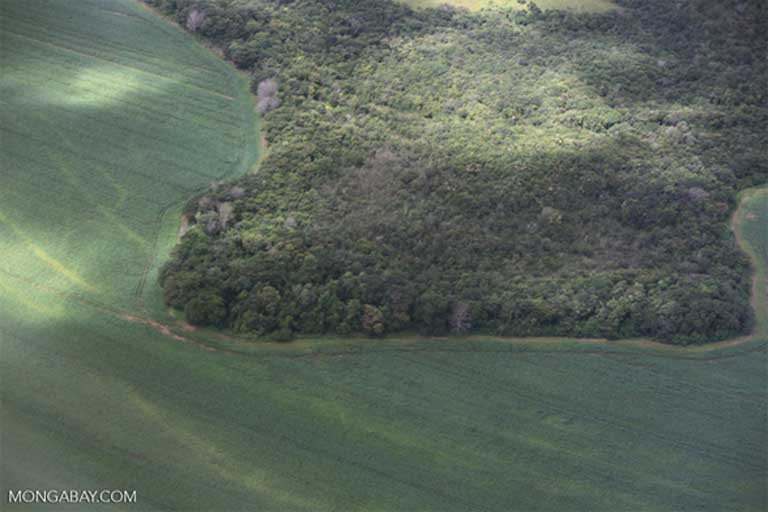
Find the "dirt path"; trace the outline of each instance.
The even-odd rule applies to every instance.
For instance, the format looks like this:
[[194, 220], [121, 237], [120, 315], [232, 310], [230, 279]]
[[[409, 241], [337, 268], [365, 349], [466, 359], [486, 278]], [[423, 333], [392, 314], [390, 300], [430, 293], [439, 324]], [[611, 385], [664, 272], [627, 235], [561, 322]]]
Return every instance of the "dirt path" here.
[[218, 349], [181, 335], [171, 330], [171, 327], [151, 319], [139, 317], [125, 313], [111, 311], [109, 312], [124, 320], [148, 326], [160, 333], [175, 340], [195, 345], [209, 352], [217, 352]]

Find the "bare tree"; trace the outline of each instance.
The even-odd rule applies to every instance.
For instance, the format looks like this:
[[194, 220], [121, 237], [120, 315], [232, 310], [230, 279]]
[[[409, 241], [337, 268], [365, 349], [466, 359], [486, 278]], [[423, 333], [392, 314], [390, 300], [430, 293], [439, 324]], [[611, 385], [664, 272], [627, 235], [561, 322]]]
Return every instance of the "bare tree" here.
[[219, 223], [222, 229], [226, 228], [227, 224], [232, 220], [234, 212], [234, 208], [231, 202], [222, 202], [217, 205], [217, 209], [219, 217]]
[[211, 197], [207, 196], [202, 196], [198, 201], [198, 206], [199, 210], [204, 211], [208, 210], [214, 207], [215, 202]]
[[272, 78], [261, 81], [258, 85], [257, 91], [258, 97], [265, 97], [276, 96], [278, 88], [278, 85], [276, 80]]
[[262, 99], [257, 99], [257, 110], [259, 114], [264, 114], [278, 107], [280, 103], [279, 99], [275, 98], [266, 98]]
[[693, 186], [686, 190], [686, 194], [688, 198], [694, 201], [700, 201], [708, 198], [711, 194], [701, 187], [697, 186]]
[[206, 17], [204, 12], [196, 8], [194, 8], [188, 15], [186, 24], [187, 28], [191, 32], [197, 32], [202, 25]]
[[471, 327], [471, 319], [470, 308], [468, 304], [464, 302], [455, 302], [452, 307], [450, 322], [453, 331], [458, 332], [463, 332], [468, 331]]
[[278, 89], [278, 82], [274, 79], [270, 78], [262, 81], [258, 84], [257, 91], [257, 110], [260, 114], [264, 114], [276, 108], [281, 104], [277, 95]]
[[231, 199], [235, 200], [240, 199], [245, 196], [245, 189], [239, 186], [235, 186], [230, 189], [229, 194], [228, 194]]

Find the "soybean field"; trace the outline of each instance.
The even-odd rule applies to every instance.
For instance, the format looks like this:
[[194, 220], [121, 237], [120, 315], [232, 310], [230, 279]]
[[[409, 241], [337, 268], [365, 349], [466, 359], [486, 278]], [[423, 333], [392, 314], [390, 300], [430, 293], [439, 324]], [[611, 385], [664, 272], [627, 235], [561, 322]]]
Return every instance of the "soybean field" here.
[[211, 52], [204, 51], [173, 26], [132, 2], [64, 2], [36, 0], [2, 2], [2, 100], [0, 106], [3, 159], [0, 218], [0, 260], [6, 294], [16, 294], [35, 286], [121, 308], [132, 309], [145, 286], [157, 247], [162, 218], [177, 215], [182, 202], [212, 181], [245, 173], [255, 160], [255, 126], [246, 82]]

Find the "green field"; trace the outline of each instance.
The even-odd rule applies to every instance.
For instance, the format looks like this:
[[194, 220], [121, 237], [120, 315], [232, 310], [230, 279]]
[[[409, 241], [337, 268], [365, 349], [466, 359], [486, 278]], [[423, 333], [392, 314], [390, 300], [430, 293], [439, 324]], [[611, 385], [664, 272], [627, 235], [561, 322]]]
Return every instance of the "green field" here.
[[3, 143], [3, 185], [0, 191], [0, 263], [6, 295], [20, 292], [37, 285], [71, 296], [82, 296], [101, 304], [133, 309], [136, 297], [140, 296], [157, 247], [159, 221], [167, 215], [177, 218], [181, 203], [213, 180], [242, 175], [255, 160], [255, 129], [246, 79], [236, 75], [211, 52], [203, 51], [170, 23], [161, 22], [133, 2], [61, 2], [36, 0], [2, 2], [0, 41], [3, 67], [0, 135]]
[[753, 263], [753, 308], [756, 314], [756, 331], [759, 335], [768, 336], [768, 188], [762, 187], [745, 191], [741, 199], [741, 205], [734, 218], [734, 225], [741, 244], [749, 255]]
[[0, 491], [4, 511], [9, 489], [136, 489], [139, 502], [124, 510], [553, 510], [739, 510], [766, 510], [768, 467], [766, 268], [768, 188], [746, 194], [735, 224], [756, 264], [760, 334], [748, 341], [689, 350], [636, 343], [553, 340], [425, 339], [374, 341], [338, 340], [257, 345], [173, 327], [169, 336], [140, 318], [162, 317], [154, 270], [176, 240], [180, 203], [213, 180], [248, 172], [256, 157], [255, 122], [246, 80], [179, 30], [130, 0], [90, 1], [5, 0], [0, 6], [1, 126], [0, 215]]
[[[497, 7], [519, 9], [526, 9], [527, 2], [522, 3], [517, 0], [401, 0], [407, 4], [419, 8], [437, 7], [441, 5], [449, 4], [457, 7], [466, 8], [473, 11], [489, 7]], [[611, 0], [538, 0], [534, 2], [540, 9], [562, 9], [571, 10], [579, 12], [603, 12], [616, 9], [615, 3]]]

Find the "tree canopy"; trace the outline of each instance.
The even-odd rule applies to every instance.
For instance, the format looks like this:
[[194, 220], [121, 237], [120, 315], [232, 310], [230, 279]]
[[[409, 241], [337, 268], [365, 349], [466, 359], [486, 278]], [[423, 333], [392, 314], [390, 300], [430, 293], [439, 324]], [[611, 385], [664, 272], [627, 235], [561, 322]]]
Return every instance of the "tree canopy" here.
[[416, 10], [388, 0], [147, 0], [183, 24], [220, 47], [229, 60], [252, 75], [271, 150], [257, 173], [214, 188], [189, 202], [185, 212], [197, 223], [184, 237], [160, 276], [168, 304], [186, 311], [189, 321], [286, 339], [295, 334], [364, 332], [373, 336], [400, 331], [623, 337], [648, 336], [672, 343], [699, 343], [749, 331], [753, 320], [749, 304], [749, 267], [725, 224], [739, 190], [768, 181], [768, 74], [766, 62], [766, 7], [759, 1], [713, 1], [622, 0], [620, 11], [592, 14], [540, 10], [488, 9], [475, 13], [449, 8]]

